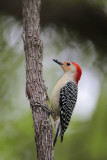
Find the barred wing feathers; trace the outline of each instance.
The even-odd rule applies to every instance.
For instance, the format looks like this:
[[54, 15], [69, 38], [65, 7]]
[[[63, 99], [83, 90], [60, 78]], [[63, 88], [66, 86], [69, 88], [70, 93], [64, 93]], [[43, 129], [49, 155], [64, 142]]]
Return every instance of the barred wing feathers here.
[[60, 133], [61, 137], [61, 142], [63, 141], [63, 137], [64, 133], [66, 130], [69, 124], [73, 110], [75, 106], [77, 100], [77, 96], [78, 90], [76, 83], [71, 81], [72, 82], [68, 82], [62, 89], [61, 87], [60, 94], [60, 103], [59, 101], [60, 105], [60, 115], [61, 131], [61, 135]]

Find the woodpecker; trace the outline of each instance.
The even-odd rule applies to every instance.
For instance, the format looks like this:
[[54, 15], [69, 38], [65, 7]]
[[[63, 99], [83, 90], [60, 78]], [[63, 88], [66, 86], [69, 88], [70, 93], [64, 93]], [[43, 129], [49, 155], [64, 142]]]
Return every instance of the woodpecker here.
[[78, 83], [81, 77], [82, 73], [82, 71], [79, 65], [74, 62], [69, 61], [65, 62], [61, 62], [55, 59], [53, 59], [53, 61], [60, 65], [64, 71], [64, 75], [62, 77], [57, 83], [52, 92], [50, 99], [50, 109], [52, 110], [52, 114], [51, 114], [54, 121], [55, 133], [54, 143], [53, 146], [55, 146], [55, 144], [59, 136], [61, 136], [61, 143], [63, 140], [64, 132], [65, 132], [69, 124], [73, 110], [75, 106], [77, 100], [78, 88]]

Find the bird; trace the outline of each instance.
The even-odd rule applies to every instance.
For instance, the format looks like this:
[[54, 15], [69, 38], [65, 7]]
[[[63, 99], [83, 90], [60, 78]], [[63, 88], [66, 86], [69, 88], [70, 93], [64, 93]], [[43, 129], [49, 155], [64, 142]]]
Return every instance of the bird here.
[[53, 144], [54, 147], [56, 143], [59, 136], [61, 137], [61, 142], [63, 142], [63, 140], [64, 134], [69, 124], [74, 108], [76, 104], [78, 91], [78, 83], [80, 79], [82, 74], [82, 70], [78, 64], [74, 62], [69, 61], [63, 62], [58, 61], [60, 60], [54, 59], [52, 60], [57, 63], [63, 69], [64, 73], [64, 74], [59, 80], [55, 86], [51, 94], [50, 99], [50, 108], [52, 111], [51, 115], [53, 119], [54, 123], [55, 131], [55, 136]]

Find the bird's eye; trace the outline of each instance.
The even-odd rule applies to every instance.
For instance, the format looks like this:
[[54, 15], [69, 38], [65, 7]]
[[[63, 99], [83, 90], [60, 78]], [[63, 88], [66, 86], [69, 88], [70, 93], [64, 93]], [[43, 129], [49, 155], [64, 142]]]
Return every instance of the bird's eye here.
[[70, 66], [70, 63], [68, 62], [65, 64], [68, 66]]

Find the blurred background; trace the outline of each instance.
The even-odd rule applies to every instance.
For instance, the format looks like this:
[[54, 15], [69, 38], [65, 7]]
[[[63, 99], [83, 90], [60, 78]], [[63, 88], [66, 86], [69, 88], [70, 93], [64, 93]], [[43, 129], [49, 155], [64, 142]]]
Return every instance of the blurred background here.
[[[91, 160], [107, 160], [107, 1], [105, 0], [52, 0], [43, 0], [41, 8], [41, 35], [44, 45], [43, 75], [48, 90], [49, 97], [54, 86], [63, 73], [60, 67], [55, 64], [52, 60], [54, 58], [63, 61], [73, 61], [77, 63], [81, 66], [83, 72], [82, 77], [79, 83], [78, 101], [75, 108], [70, 124], [65, 134], [64, 141], [61, 145], [59, 140], [55, 147], [55, 159], [60, 160], [78, 160], [82, 159]], [[21, 0], [15, 0], [7, 1], [1, 0], [0, 9], [0, 160], [34, 160], [36, 159], [33, 124], [31, 112], [28, 101], [25, 94], [25, 80], [26, 76], [25, 71], [25, 59], [23, 47], [23, 43], [21, 38], [22, 28], [22, 7]]]

